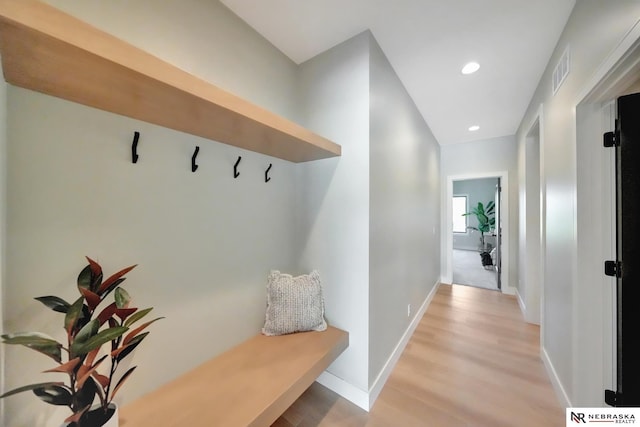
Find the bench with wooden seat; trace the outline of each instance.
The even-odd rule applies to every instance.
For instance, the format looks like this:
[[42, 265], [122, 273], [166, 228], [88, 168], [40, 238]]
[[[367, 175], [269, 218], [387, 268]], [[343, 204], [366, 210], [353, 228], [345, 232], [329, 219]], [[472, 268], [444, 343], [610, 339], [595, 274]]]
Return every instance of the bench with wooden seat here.
[[348, 346], [348, 333], [330, 326], [324, 332], [307, 332], [278, 336], [258, 335], [227, 351], [146, 395], [120, 408], [120, 427], [149, 427], [176, 426], [203, 427], [222, 426], [226, 427], [243, 426], [269, 427]]

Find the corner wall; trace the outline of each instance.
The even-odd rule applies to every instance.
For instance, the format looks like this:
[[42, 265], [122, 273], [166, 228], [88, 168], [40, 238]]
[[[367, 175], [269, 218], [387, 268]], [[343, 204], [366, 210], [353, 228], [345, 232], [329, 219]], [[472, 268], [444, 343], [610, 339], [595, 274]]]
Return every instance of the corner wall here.
[[370, 35], [370, 158], [369, 259], [369, 386], [372, 390], [372, 398], [376, 398], [376, 390], [381, 389], [394, 364], [392, 357], [398, 357], [404, 348], [403, 335], [409, 331], [411, 323], [418, 320], [419, 311], [439, 279], [440, 183], [440, 170], [439, 166], [440, 146], [409, 95], [374, 38]]
[[369, 34], [363, 33], [300, 65], [299, 93], [304, 126], [342, 145], [342, 157], [298, 164], [297, 206], [303, 209], [297, 229], [300, 267], [305, 271], [318, 268], [322, 277], [326, 303], [326, 315], [329, 323], [349, 331], [350, 344], [347, 350], [328, 369], [330, 376], [320, 377], [323, 381], [363, 407], [368, 407], [369, 291], [369, 161], [369, 84]]

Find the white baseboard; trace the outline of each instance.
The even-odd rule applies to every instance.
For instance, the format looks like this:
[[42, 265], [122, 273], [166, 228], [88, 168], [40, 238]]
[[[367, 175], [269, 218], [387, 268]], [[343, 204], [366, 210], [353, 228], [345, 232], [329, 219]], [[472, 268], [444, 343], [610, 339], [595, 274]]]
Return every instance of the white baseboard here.
[[501, 290], [501, 291], [503, 294], [512, 295], [516, 295], [517, 291], [517, 288], [509, 286], [503, 286]]
[[416, 314], [386, 363], [374, 382], [371, 388], [367, 392], [355, 386], [325, 370], [317, 379], [317, 382], [326, 387], [368, 412], [378, 397], [387, 380], [418, 325], [424, 315], [441, 282], [437, 281]]
[[369, 404], [371, 408], [382, 390], [387, 380], [401, 356], [405, 348], [426, 311], [436, 292], [440, 284], [437, 281], [428, 295], [418, 311], [416, 313], [413, 319], [381, 371], [377, 377], [369, 391]]
[[315, 381], [326, 387], [368, 412], [370, 410], [369, 399], [369, 393], [351, 384], [327, 371], [324, 371]]
[[526, 318], [526, 306], [518, 289], [516, 289], [516, 294], [517, 300], [524, 318]]
[[568, 408], [573, 406], [570, 401], [565, 389], [562, 384], [562, 383], [555, 370], [551, 361], [545, 349], [541, 347], [541, 357], [552, 385], [557, 397], [563, 407]]

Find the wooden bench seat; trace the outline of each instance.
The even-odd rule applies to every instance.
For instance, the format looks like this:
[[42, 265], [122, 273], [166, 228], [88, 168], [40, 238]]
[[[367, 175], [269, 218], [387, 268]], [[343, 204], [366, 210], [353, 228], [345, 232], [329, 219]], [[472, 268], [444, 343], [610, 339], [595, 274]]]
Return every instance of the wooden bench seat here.
[[180, 426], [197, 427], [270, 426], [316, 379], [348, 346], [348, 333], [332, 326], [323, 332], [308, 332], [272, 337], [258, 335], [201, 365], [154, 391], [120, 408], [120, 427], [169, 427]]

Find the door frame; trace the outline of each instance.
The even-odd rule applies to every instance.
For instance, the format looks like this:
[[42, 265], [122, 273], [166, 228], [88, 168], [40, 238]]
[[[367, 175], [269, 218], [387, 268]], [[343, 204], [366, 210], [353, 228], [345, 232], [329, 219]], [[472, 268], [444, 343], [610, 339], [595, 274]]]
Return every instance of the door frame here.
[[[519, 210], [519, 254], [520, 260], [518, 269], [519, 281], [517, 295], [521, 310], [527, 322], [540, 325], [540, 343], [544, 343], [544, 272], [546, 224], [546, 193], [544, 162], [544, 124], [543, 105], [541, 104], [529, 123], [522, 144], [522, 162], [520, 166], [520, 192], [521, 196]], [[528, 208], [532, 196], [537, 198], [538, 210], [532, 215]], [[537, 175], [537, 188], [529, 188], [530, 170]], [[532, 138], [536, 138], [537, 150], [534, 156], [530, 149]], [[532, 227], [535, 231], [535, 236], [530, 236]], [[532, 225], [531, 221], [538, 222]]]
[[488, 178], [500, 178], [500, 184], [502, 188], [502, 205], [500, 213], [502, 220], [502, 265], [500, 278], [502, 286], [501, 291], [506, 294], [515, 294], [515, 289], [510, 286], [509, 278], [510, 264], [510, 222], [509, 195], [510, 191], [507, 171], [496, 171], [491, 172], [456, 175], [448, 175], [446, 178], [445, 217], [443, 222], [445, 225], [445, 250], [443, 254], [445, 271], [443, 272], [441, 281], [444, 283], [452, 283], [453, 228], [452, 213], [453, 181]]
[[614, 388], [610, 353], [613, 345], [609, 336], [610, 312], [612, 305], [605, 302], [611, 299], [611, 291], [616, 281], [603, 275], [603, 262], [607, 259], [615, 259], [615, 235], [611, 207], [611, 191], [613, 178], [610, 151], [602, 147], [602, 133], [610, 128], [610, 118], [606, 112], [606, 105], [619, 96], [623, 95], [640, 77], [640, 20], [631, 30], [598, 69], [579, 94], [574, 104], [576, 164], [575, 222], [576, 226], [574, 244], [572, 297], [573, 301], [573, 378], [574, 402], [582, 406], [604, 406], [604, 390]]

